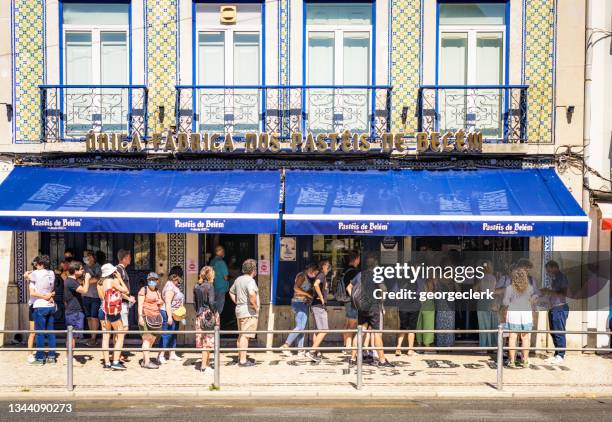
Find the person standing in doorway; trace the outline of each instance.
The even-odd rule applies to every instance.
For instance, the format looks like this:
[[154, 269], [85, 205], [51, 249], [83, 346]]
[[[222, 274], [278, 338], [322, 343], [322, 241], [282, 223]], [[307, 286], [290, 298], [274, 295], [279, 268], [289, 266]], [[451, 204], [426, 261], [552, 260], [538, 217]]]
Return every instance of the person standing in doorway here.
[[[83, 265], [80, 261], [72, 260], [69, 265], [68, 272], [68, 276], [64, 283], [65, 320], [67, 327], [72, 326], [74, 330], [80, 331], [84, 330], [85, 313], [84, 313], [82, 296], [88, 291], [91, 279], [87, 273], [84, 273], [84, 269]], [[72, 346], [76, 347], [76, 340], [82, 338], [82, 333], [74, 333]], [[84, 283], [82, 284], [78, 281], [86, 274]], [[94, 281], [94, 287], [96, 286]]]
[[511, 284], [504, 293], [503, 304], [508, 307], [507, 316], [507, 328], [512, 331], [509, 335], [508, 345], [510, 349], [508, 365], [509, 368], [517, 368], [516, 356], [517, 352], [514, 348], [517, 346], [517, 339], [520, 334], [521, 346], [523, 346], [521, 367], [525, 368], [529, 368], [529, 350], [531, 334], [530, 332], [533, 328], [532, 308], [537, 298], [535, 290], [529, 282], [529, 276], [526, 268], [520, 268], [512, 271], [511, 276]]
[[[347, 257], [348, 267], [342, 276], [342, 280], [338, 281], [343, 283], [344, 287], [348, 295], [348, 287], [353, 279], [356, 277], [359, 272], [359, 268], [361, 261], [359, 252], [353, 250], [348, 253]], [[357, 319], [358, 315], [357, 310], [351, 300], [348, 300], [345, 304], [345, 314], [346, 320], [343, 329], [348, 330], [356, 330], [358, 323]], [[343, 334], [344, 346], [349, 349], [353, 344], [354, 334], [348, 332]], [[350, 350], [344, 351], [349, 355], [351, 354]]]
[[[54, 316], [56, 308], [55, 301], [55, 276], [54, 272], [50, 270], [50, 261], [48, 255], [38, 256], [36, 263], [36, 270], [30, 274], [29, 279], [34, 283], [30, 290], [30, 295], [36, 299], [33, 304], [34, 312], [35, 330], [54, 330]], [[49, 349], [46, 358], [46, 363], [52, 364], [56, 364], [56, 334], [36, 334], [35, 338], [36, 342], [36, 348], [44, 348], [46, 342]], [[36, 351], [35, 356], [35, 360], [30, 364], [35, 365], [43, 365], [45, 362], [45, 351]]]
[[[484, 330], [488, 330], [497, 329], [499, 323], [498, 316], [498, 311], [495, 299], [483, 299], [478, 301], [477, 306], [477, 314], [479, 329]], [[482, 265], [484, 269], [484, 275], [475, 284], [475, 289], [486, 294], [488, 292], [494, 293], [496, 289], [497, 280], [494, 275], [493, 263], [489, 260], [485, 260]], [[497, 347], [497, 333], [479, 333], [479, 347]], [[492, 353], [492, 350], [488, 350], [483, 353]]]
[[[313, 284], [317, 276], [319, 270], [317, 264], [311, 263], [306, 266], [305, 270], [299, 273], [296, 277], [294, 283], [294, 292], [291, 304], [295, 319], [295, 325], [293, 330], [298, 331], [305, 330], [307, 323], [310, 306], [313, 296]], [[304, 343], [305, 333], [298, 333], [294, 332], [289, 334], [284, 344], [280, 349], [284, 356], [291, 357], [292, 353], [288, 350], [283, 350], [292, 346], [297, 339], [297, 346], [302, 350]], [[301, 350], [297, 353], [304, 355], [304, 351]]]
[[[548, 318], [550, 330], [555, 331], [566, 331], [566, 325], [569, 314], [569, 307], [567, 301], [568, 278], [560, 271], [559, 264], [555, 261], [551, 260], [546, 263], [545, 268], [547, 273], [551, 280], [551, 284], [549, 289], [541, 289], [541, 292], [549, 294], [551, 307], [548, 313]], [[566, 348], [566, 334], [557, 333], [551, 335], [555, 348]], [[565, 355], [565, 350], [556, 350], [553, 357], [546, 359], [546, 363], [553, 364], [559, 364], [563, 363]]]
[[[260, 306], [259, 291], [254, 278], [257, 273], [257, 262], [253, 259], [247, 259], [242, 266], [242, 275], [236, 279], [229, 291], [230, 298], [236, 305], [235, 311], [238, 324], [238, 330], [244, 333], [239, 334], [237, 345], [238, 348], [248, 348], [249, 340], [256, 337], [256, 333], [249, 333], [249, 331], [256, 331]], [[244, 367], [254, 366], [255, 362], [247, 359], [247, 351], [239, 351], [239, 366]]]
[[[318, 272], [313, 284], [313, 296], [311, 308], [315, 323], [316, 330], [329, 330], [327, 307], [328, 288], [327, 275], [331, 270], [331, 264], [328, 260], [324, 260], [319, 263]], [[314, 333], [313, 340], [312, 350], [306, 353], [306, 357], [315, 362], [320, 362], [321, 358], [321, 353], [317, 350], [328, 333], [322, 332]]]
[[158, 288], [159, 282], [159, 278], [156, 273], [152, 272], [147, 276], [147, 285], [142, 287], [139, 291], [138, 296], [138, 320], [139, 328], [142, 333], [142, 338], [143, 360], [142, 367], [146, 369], [158, 369], [158, 365], [151, 361], [149, 349], [155, 344], [156, 334], [151, 331], [161, 330], [163, 322], [161, 312], [164, 302]]
[[[83, 260], [85, 277], [89, 279], [89, 286], [83, 297], [83, 304], [85, 316], [87, 320], [88, 329], [96, 332], [99, 328], [98, 312], [100, 308], [101, 302], [98, 296], [97, 287], [97, 281], [99, 280], [101, 273], [101, 267], [96, 261], [94, 252], [90, 250], [86, 250], [83, 254]], [[95, 347], [97, 343], [97, 333], [91, 333], [89, 342], [86, 344], [91, 347]]]
[[221, 245], [217, 245], [215, 248], [215, 256], [210, 260], [210, 265], [215, 271], [214, 287], [215, 293], [215, 302], [219, 315], [221, 315], [224, 308], [226, 295], [229, 289], [229, 268], [224, 260], [225, 254], [225, 248]]
[[116, 270], [119, 274], [124, 284], [128, 291], [128, 293], [122, 293], [122, 302], [121, 317], [123, 328], [126, 332], [129, 328], [129, 309], [136, 301], [135, 297], [131, 295], [131, 289], [129, 276], [127, 272], [127, 268], [131, 263], [131, 253], [129, 250], [121, 249], [117, 253], [118, 265], [116, 266]]
[[[180, 288], [182, 281], [182, 276], [183, 270], [179, 267], [171, 269], [169, 277], [162, 291], [162, 297], [165, 303], [161, 310], [163, 320], [162, 331], [172, 331], [172, 333], [165, 333], [161, 335], [162, 345], [163, 348], [176, 348], [177, 342], [177, 333], [179, 329], [180, 321], [174, 320], [174, 315], [177, 310], [184, 306], [185, 296]], [[180, 361], [183, 359], [177, 355], [175, 350], [171, 350], [169, 356], [169, 360]], [[162, 364], [166, 363], [165, 351], [159, 353], [158, 358], [158, 362]]]
[[[358, 323], [365, 330], [382, 330], [383, 307], [383, 303], [374, 297], [374, 290], [378, 288], [385, 288], [373, 281], [373, 276], [374, 268], [379, 265], [375, 257], [369, 256], [365, 263], [366, 269], [358, 274], [351, 282], [348, 288], [349, 293], [358, 312]], [[370, 333], [372, 342], [379, 360], [377, 366], [381, 368], [392, 368], [395, 366], [386, 359], [384, 351], [383, 337], [381, 332]], [[353, 349], [349, 361], [349, 368], [356, 365], [357, 350]]]

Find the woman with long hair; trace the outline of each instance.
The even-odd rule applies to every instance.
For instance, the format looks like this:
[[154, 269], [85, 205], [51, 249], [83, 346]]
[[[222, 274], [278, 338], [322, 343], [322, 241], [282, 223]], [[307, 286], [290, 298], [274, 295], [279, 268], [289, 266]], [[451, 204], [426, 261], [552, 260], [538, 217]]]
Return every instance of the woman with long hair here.
[[529, 282], [529, 276], [526, 269], [519, 268], [512, 271], [511, 278], [511, 285], [506, 289], [503, 300], [503, 304], [508, 307], [506, 320], [507, 328], [513, 332], [509, 333], [509, 355], [508, 368], [517, 368], [517, 363], [515, 362], [516, 352], [517, 338], [520, 333], [521, 345], [523, 346], [521, 367], [529, 367], [529, 350], [531, 333], [525, 331], [531, 331], [533, 328], [532, 310], [533, 304], [537, 298], [533, 287]]
[[[313, 285], [319, 271], [318, 266], [310, 262], [302, 272], [298, 273], [295, 279], [293, 288], [294, 292], [291, 304], [295, 319], [295, 324], [293, 330], [298, 331], [305, 330], [307, 324], [309, 311], [313, 296]], [[290, 358], [293, 354], [288, 350], [282, 350], [291, 347], [297, 339], [297, 345], [301, 350], [304, 346], [304, 341], [305, 335], [302, 333], [295, 332], [289, 334], [285, 342], [281, 347], [282, 354]], [[304, 354], [303, 349], [299, 352]]]
[[195, 323], [196, 339], [196, 347], [202, 349], [202, 356], [201, 371], [206, 372], [209, 368], [209, 359], [211, 350], [215, 348], [215, 342], [214, 333], [207, 333], [202, 331], [209, 331], [220, 325], [220, 319], [215, 300], [215, 293], [213, 284], [215, 277], [215, 272], [212, 266], [204, 266], [200, 271], [197, 284], [194, 288], [194, 303], [196, 314]]

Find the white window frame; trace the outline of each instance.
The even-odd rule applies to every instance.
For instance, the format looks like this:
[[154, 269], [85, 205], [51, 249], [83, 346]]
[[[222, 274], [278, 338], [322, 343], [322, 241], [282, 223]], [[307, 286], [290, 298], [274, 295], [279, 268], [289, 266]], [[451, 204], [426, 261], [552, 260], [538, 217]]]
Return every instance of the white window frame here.
[[476, 59], [477, 43], [477, 35], [489, 33], [502, 33], [502, 61], [501, 66], [502, 72], [500, 85], [503, 85], [506, 78], [506, 58], [507, 54], [506, 35], [506, 24], [488, 25], [447, 25], [439, 24], [438, 47], [438, 76], [441, 69], [442, 61], [442, 42], [443, 34], [448, 33], [459, 34], [467, 34], [467, 78], [466, 85], [476, 85], [480, 84], [476, 81], [477, 67]]
[[254, 25], [230, 27], [219, 25], [212, 25], [210, 26], [200, 26], [196, 28], [196, 69], [197, 84], [202, 86], [202, 81], [200, 81], [200, 66], [204, 66], [205, 72], [205, 63], [201, 63], [199, 38], [200, 34], [209, 33], [215, 33], [222, 32], [224, 35], [224, 85], [228, 86], [235, 85], [234, 80], [234, 33], [257, 33], [259, 36], [259, 55], [258, 73], [259, 71], [258, 83], [262, 85], [262, 68], [265, 58], [262, 57], [262, 30], [261, 25]]
[[306, 56], [306, 85], [310, 85], [310, 75], [309, 68], [310, 60], [309, 35], [312, 33], [334, 33], [334, 80], [332, 85], [341, 87], [344, 83], [343, 79], [344, 73], [343, 47], [344, 41], [344, 34], [354, 32], [367, 32], [369, 37], [369, 53], [367, 66], [368, 80], [366, 86], [370, 85], [372, 78], [372, 57], [373, 53], [372, 38], [372, 24], [366, 25], [341, 25], [332, 27], [324, 25], [310, 24], [306, 24], [306, 38], [305, 42]]
[[129, 83], [130, 62], [129, 51], [129, 25], [85, 25], [63, 24], [63, 58], [63, 83], [67, 84], [67, 78], [68, 74], [67, 69], [67, 33], [82, 33], [87, 32], [91, 33], [92, 65], [92, 85], [101, 85], [101, 32], [124, 32], [126, 36], [126, 65], [127, 71], [125, 77], [125, 85]]

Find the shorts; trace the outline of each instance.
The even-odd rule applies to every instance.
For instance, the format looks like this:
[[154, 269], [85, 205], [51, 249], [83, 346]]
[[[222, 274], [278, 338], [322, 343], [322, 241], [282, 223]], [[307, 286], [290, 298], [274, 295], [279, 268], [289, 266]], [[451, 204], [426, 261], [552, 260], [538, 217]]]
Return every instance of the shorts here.
[[533, 324], [531, 323], [506, 323], [506, 328], [512, 331], [531, 331], [533, 328]]
[[346, 303], [345, 304], [345, 315], [347, 319], [352, 320], [357, 320], [358, 318], [358, 314], [357, 310], [352, 303], [353, 302], [348, 302]]
[[34, 310], [33, 305], [29, 305], [28, 310], [28, 314], [29, 322], [34, 322]]
[[86, 318], [98, 318], [98, 311], [101, 305], [101, 300], [98, 298], [84, 296], [83, 299], [84, 313]]
[[98, 312], [98, 318], [100, 321], [104, 321], [106, 320], [109, 322], [115, 322], [121, 319], [121, 315], [112, 315], [106, 316], [106, 315], [101, 307]]
[[[65, 322], [66, 326], [72, 326], [74, 330], [80, 331], [84, 330], [84, 324], [85, 314], [82, 312], [65, 312]], [[82, 333], [74, 333], [73, 337], [77, 339], [83, 337]]]
[[129, 310], [130, 308], [128, 302], [122, 302], [122, 306], [120, 316], [124, 327], [128, 327], [129, 325]]
[[316, 329], [321, 330], [329, 330], [328, 319], [328, 314], [326, 309], [318, 306], [314, 306], [310, 308], [314, 317]]
[[417, 330], [417, 324], [419, 315], [419, 311], [414, 312], [408, 311], [399, 311], [399, 316], [400, 330]]
[[[239, 331], [253, 331], [257, 330], [258, 321], [258, 317], [247, 317], [243, 318], [239, 318], [237, 322], [238, 322], [238, 327]], [[247, 338], [255, 338], [257, 334], [253, 333], [246, 334], [242, 334]]]
[[376, 330], [381, 330], [381, 319], [380, 310], [377, 306], [368, 311], [358, 311], [358, 324], [361, 325], [368, 324], [369, 329]]

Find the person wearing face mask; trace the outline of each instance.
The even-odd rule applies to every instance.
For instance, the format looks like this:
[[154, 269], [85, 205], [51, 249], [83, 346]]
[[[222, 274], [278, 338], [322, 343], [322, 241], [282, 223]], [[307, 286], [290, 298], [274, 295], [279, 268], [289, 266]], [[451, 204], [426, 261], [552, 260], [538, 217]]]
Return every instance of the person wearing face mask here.
[[[291, 304], [295, 319], [295, 325], [293, 330], [298, 331], [305, 330], [307, 323], [310, 306], [313, 296], [313, 292], [312, 287], [319, 271], [318, 267], [315, 263], [311, 263], [306, 266], [305, 270], [297, 275], [294, 282], [294, 292]], [[280, 348], [283, 355], [290, 357], [293, 355], [291, 351], [285, 349], [290, 348], [297, 339], [297, 347], [304, 348], [304, 334], [295, 332], [289, 334], [285, 342]], [[298, 353], [304, 355], [303, 350]]]
[[[161, 310], [161, 314], [163, 321], [162, 330], [177, 332], [179, 328], [180, 321], [177, 315], [181, 314], [183, 320], [185, 315], [180, 309], [184, 310], [184, 305], [185, 297], [180, 288], [182, 281], [182, 270], [179, 266], [171, 269], [169, 277], [162, 291], [162, 297], [164, 301], [164, 306]], [[173, 333], [165, 333], [161, 335], [162, 345], [163, 348], [176, 348], [177, 340], [177, 334]], [[175, 350], [172, 350], [169, 355], [169, 360], [181, 361], [182, 359], [177, 355]], [[158, 356], [158, 361], [161, 365], [167, 362], [165, 356], [166, 352], [160, 352]]]
[[54, 324], [55, 329], [62, 329], [65, 324], [65, 316], [64, 293], [64, 284], [69, 275], [68, 272], [68, 267], [73, 258], [69, 257], [70, 260], [66, 259], [60, 262], [55, 272], [54, 289], [56, 293], [55, 299], [56, 301], [56, 310], [54, 315], [55, 325]]
[[138, 294], [138, 315], [139, 327], [142, 332], [143, 344], [142, 342], [143, 356], [143, 362], [142, 367], [148, 369], [158, 369], [159, 366], [150, 360], [150, 354], [149, 349], [155, 344], [156, 334], [151, 332], [161, 330], [163, 322], [161, 311], [164, 301], [158, 289], [159, 277], [155, 272], [150, 272], [147, 278], [147, 285], [141, 288]]

